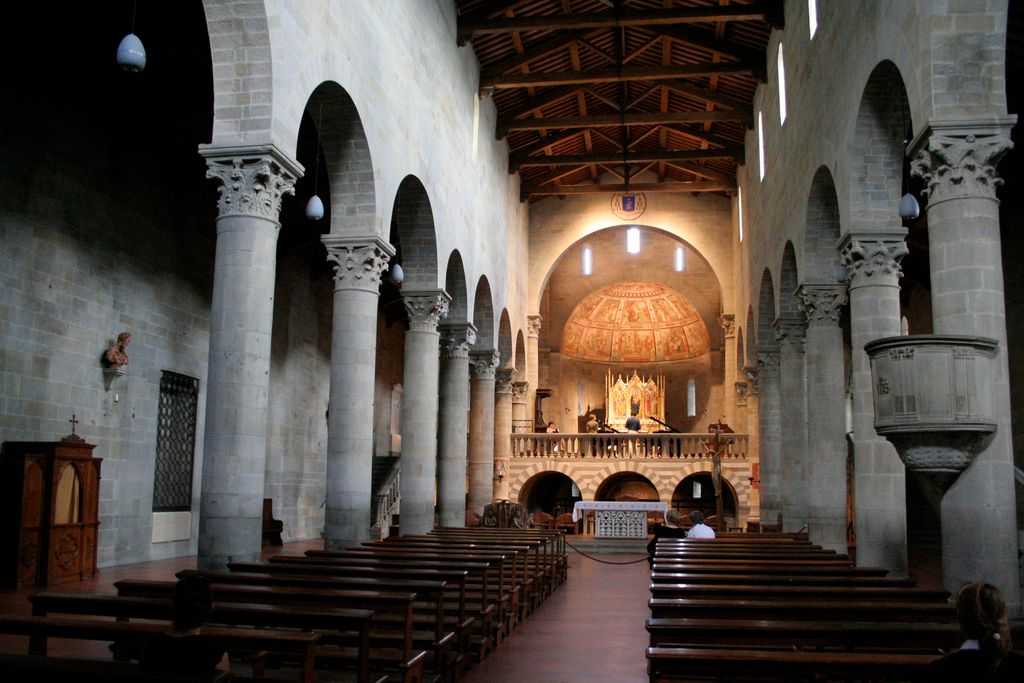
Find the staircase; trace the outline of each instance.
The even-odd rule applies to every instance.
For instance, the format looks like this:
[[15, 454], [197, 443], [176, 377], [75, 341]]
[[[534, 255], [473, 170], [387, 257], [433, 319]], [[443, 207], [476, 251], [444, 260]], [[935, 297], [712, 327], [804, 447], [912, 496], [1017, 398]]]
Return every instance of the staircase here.
[[400, 490], [400, 460], [398, 456], [373, 457], [372, 484], [372, 490], [376, 492], [376, 506], [374, 516], [374, 522], [371, 528], [371, 536], [382, 540], [393, 534], [397, 534], [398, 524], [398, 512], [400, 508], [401, 495]]

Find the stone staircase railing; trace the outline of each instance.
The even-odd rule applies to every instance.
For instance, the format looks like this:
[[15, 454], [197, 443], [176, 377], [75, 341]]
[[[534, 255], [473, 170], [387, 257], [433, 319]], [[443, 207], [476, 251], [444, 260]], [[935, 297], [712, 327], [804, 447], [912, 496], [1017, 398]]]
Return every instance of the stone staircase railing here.
[[400, 480], [401, 467], [397, 466], [393, 469], [391, 474], [382, 487], [377, 499], [377, 506], [373, 528], [378, 533], [381, 540], [388, 537], [392, 516], [399, 512], [401, 499]]
[[[715, 442], [715, 434], [697, 433], [582, 434], [512, 433], [512, 458], [552, 457], [584, 459], [699, 459], [708, 458]], [[722, 454], [723, 460], [744, 460], [747, 456], [750, 435], [733, 433], [720, 436], [722, 445], [728, 440], [729, 444]]]

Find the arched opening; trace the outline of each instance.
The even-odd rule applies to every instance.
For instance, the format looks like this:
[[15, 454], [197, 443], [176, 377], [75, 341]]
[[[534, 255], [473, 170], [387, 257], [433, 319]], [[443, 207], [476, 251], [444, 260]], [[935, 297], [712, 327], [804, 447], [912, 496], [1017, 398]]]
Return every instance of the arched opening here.
[[562, 473], [548, 471], [532, 476], [519, 491], [518, 502], [524, 506], [531, 515], [538, 512], [544, 512], [554, 517], [567, 512], [572, 512], [574, 504], [581, 499], [579, 488], [571, 478]]
[[595, 501], [614, 501], [618, 500], [656, 502], [660, 501], [660, 497], [656, 488], [648, 478], [635, 472], [622, 472], [611, 475], [599, 484], [595, 495]]
[[[671, 507], [679, 511], [684, 523], [689, 512], [700, 511], [706, 518], [716, 514], [716, 501], [712, 478], [712, 474], [708, 472], [700, 472], [687, 477], [678, 484], [673, 492], [671, 503]], [[722, 477], [722, 529], [736, 525], [737, 515], [736, 495], [728, 481]], [[711, 526], [715, 525], [709, 522]]]

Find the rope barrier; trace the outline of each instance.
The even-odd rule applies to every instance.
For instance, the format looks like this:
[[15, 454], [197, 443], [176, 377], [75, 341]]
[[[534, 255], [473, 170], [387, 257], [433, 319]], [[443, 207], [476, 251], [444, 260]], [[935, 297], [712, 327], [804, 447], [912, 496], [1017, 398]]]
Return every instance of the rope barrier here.
[[613, 565], [629, 565], [643, 562], [648, 560], [648, 556], [645, 554], [642, 558], [635, 560], [623, 562], [615, 562], [598, 558], [591, 555], [575, 547], [566, 539], [564, 539], [565, 544], [581, 555], [596, 562]]

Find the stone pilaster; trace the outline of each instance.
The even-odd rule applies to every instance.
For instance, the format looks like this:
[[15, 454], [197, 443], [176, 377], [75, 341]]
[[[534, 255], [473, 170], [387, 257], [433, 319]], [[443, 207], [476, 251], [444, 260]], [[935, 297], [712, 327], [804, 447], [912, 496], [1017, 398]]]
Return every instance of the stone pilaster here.
[[[1002, 182], [995, 167], [1012, 145], [1010, 131], [1016, 116], [978, 121], [931, 121], [916, 142], [912, 172], [926, 181], [933, 326], [935, 334], [975, 335], [997, 339], [999, 344], [995, 380], [991, 388], [997, 425], [997, 433], [942, 500], [943, 570], [945, 586], [951, 590], [963, 582], [982, 577], [1000, 588], [1013, 614], [1021, 603], [1015, 538], [1011, 531], [1016, 528], [1011, 412], [1003, 276], [998, 205], [995, 190]], [[985, 525], [993, 533], [970, 531], [978, 522], [978, 500], [985, 501]]]
[[401, 480], [401, 503], [400, 530], [403, 535], [425, 533], [434, 527], [436, 491], [440, 335], [437, 328], [440, 320], [446, 316], [451, 298], [445, 291], [402, 291], [402, 298], [409, 320], [405, 341], [403, 385]]
[[346, 237], [330, 234], [321, 238], [327, 250], [327, 259], [334, 264], [332, 343], [326, 465], [325, 545], [326, 549], [341, 549], [369, 539], [372, 516], [372, 477], [373, 435], [372, 402], [367, 399], [374, 395], [378, 304], [380, 279], [395, 251], [392, 245], [376, 236]]
[[899, 278], [901, 274], [899, 263], [908, 250], [904, 242], [905, 230], [901, 228], [888, 232], [870, 232], [845, 235], [838, 244], [842, 265], [848, 270], [851, 325], [852, 359], [853, 435], [855, 458], [855, 482], [857, 553], [858, 564], [884, 566], [897, 575], [905, 575], [907, 571], [905, 493], [905, 469], [891, 444], [875, 433], [870, 364], [863, 345], [874, 339], [900, 335]]
[[508, 479], [506, 475], [499, 479], [498, 473], [507, 473], [509, 469], [509, 463], [511, 455], [511, 445], [513, 397], [513, 386], [517, 371], [513, 368], [503, 368], [496, 371], [495, 384], [494, 441], [494, 450], [493, 495], [494, 499], [508, 499]]
[[[734, 386], [737, 379], [737, 343], [735, 319], [735, 314], [722, 314], [720, 319], [723, 335], [724, 363], [724, 387], [728, 388]], [[727, 424], [736, 430], [736, 404], [727, 393], [723, 398], [722, 417]]]
[[529, 385], [526, 400], [526, 412], [531, 425], [531, 431], [536, 419], [535, 413], [536, 407], [536, 391], [539, 386], [539, 337], [543, 318], [539, 315], [531, 315], [527, 317], [526, 360], [526, 380]]
[[476, 341], [476, 330], [472, 323], [442, 323], [440, 327], [441, 335], [441, 364], [439, 394], [438, 456], [438, 512], [441, 525], [462, 527], [465, 523], [466, 498], [467, 442], [469, 402], [469, 349]]
[[760, 466], [760, 506], [762, 523], [774, 524], [778, 515], [781, 511], [782, 495], [780, 488], [782, 479], [781, 470], [782, 463], [780, 382], [779, 371], [779, 351], [776, 344], [765, 345], [758, 347], [757, 356], [758, 367], [757, 374], [758, 407], [760, 442], [759, 460]]
[[846, 484], [845, 394], [844, 354], [842, 332], [839, 323], [842, 308], [847, 303], [846, 286], [839, 284], [802, 284], [798, 291], [798, 301], [807, 319], [805, 357], [807, 377], [807, 409], [809, 442], [814, 445], [807, 450], [807, 480], [809, 495], [808, 524], [811, 541], [840, 553], [847, 553]]
[[225, 148], [203, 146], [200, 151], [208, 163], [207, 177], [220, 181], [211, 322], [198, 551], [200, 569], [223, 569], [230, 560], [259, 560], [261, 549], [269, 378], [279, 214], [283, 195], [293, 193], [294, 182], [302, 175], [302, 167], [272, 146]]
[[491, 349], [470, 351], [470, 422], [468, 468], [469, 492], [469, 509], [477, 513], [482, 513], [484, 506], [492, 501], [493, 491], [495, 404], [495, 373], [499, 360], [499, 354]]
[[809, 494], [807, 482], [807, 455], [808, 451], [807, 422], [806, 372], [804, 352], [806, 324], [801, 318], [781, 318], [773, 322], [779, 344], [779, 388], [781, 411], [781, 460], [780, 477], [781, 505], [783, 516], [783, 530], [789, 532], [798, 531], [806, 524], [809, 505]]

